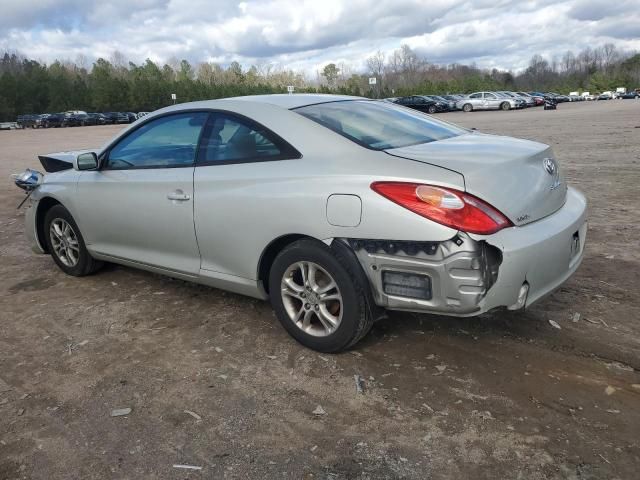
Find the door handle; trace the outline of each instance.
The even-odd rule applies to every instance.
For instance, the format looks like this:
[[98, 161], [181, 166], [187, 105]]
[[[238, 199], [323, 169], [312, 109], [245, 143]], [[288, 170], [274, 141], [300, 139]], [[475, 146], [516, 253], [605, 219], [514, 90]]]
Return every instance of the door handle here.
[[175, 201], [187, 201], [191, 198], [189, 194], [185, 194], [182, 190], [179, 189], [172, 192], [167, 195], [167, 199]]

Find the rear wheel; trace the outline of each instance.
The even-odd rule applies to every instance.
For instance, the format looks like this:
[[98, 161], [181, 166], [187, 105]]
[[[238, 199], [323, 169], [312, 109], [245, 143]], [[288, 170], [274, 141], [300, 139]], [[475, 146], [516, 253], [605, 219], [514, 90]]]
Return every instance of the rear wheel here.
[[309, 239], [296, 242], [284, 249], [275, 259], [270, 271], [269, 282], [271, 302], [277, 317], [289, 334], [306, 347], [323, 352], [338, 352], [348, 348], [356, 343], [367, 334], [373, 323], [363, 288], [347, 267], [347, 262], [319, 241]]
[[68, 210], [61, 205], [55, 205], [45, 214], [45, 232], [48, 249], [57, 265], [66, 273], [73, 276], [84, 276], [95, 272], [102, 266], [102, 262], [93, 259], [87, 250], [82, 236], [78, 227]]
[[504, 111], [510, 110], [511, 106], [510, 106], [509, 102], [502, 102], [500, 105], [500, 109]]
[[471, 112], [473, 110], [473, 106], [469, 103], [465, 104], [464, 103], [462, 110], [465, 112]]

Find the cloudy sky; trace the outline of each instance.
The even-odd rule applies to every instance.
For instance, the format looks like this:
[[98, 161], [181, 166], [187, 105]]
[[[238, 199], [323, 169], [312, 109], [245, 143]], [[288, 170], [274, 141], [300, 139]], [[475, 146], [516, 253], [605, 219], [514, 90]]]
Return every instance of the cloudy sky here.
[[225, 63], [236, 60], [243, 64], [272, 63], [311, 73], [329, 62], [347, 62], [356, 70], [364, 70], [364, 59], [378, 50], [389, 53], [405, 42], [433, 63], [475, 63], [480, 66], [517, 70], [523, 68], [535, 52], [550, 58], [571, 49], [576, 52], [588, 46], [595, 47], [611, 41], [620, 50], [640, 50], [640, 0], [327, 0], [247, 0], [243, 1], [185, 0], [0, 0], [0, 50], [18, 51], [30, 57], [49, 62], [56, 58], [74, 60], [81, 54], [90, 62], [99, 57], [110, 58], [116, 50], [137, 64], [147, 58], [161, 62], [171, 57], [185, 58], [193, 62], [206, 61]]

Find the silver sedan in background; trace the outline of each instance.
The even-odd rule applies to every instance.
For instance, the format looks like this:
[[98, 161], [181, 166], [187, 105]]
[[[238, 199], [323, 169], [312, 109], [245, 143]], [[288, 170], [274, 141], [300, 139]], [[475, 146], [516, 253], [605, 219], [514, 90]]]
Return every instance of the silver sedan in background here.
[[299, 343], [323, 352], [337, 352], [356, 344], [387, 309], [460, 316], [477, 315], [495, 308], [522, 309], [557, 288], [574, 273], [583, 257], [586, 228], [585, 196], [569, 187], [550, 147], [530, 141], [478, 133], [387, 102], [332, 95], [267, 95], [190, 103], [168, 107], [142, 117], [101, 148], [40, 156], [46, 174], [28, 171], [16, 178], [16, 184], [30, 191], [25, 230], [36, 252], [50, 254], [62, 271], [75, 276], [91, 275], [106, 261], [140, 268], [270, 301], [282, 325]]
[[531, 107], [535, 106], [535, 102], [532, 97], [523, 95], [516, 92], [504, 91], [498, 91], [496, 93], [519, 100], [520, 100], [524, 107]]
[[495, 92], [475, 92], [460, 100], [456, 104], [457, 108], [466, 112], [470, 112], [476, 110], [507, 110], [519, 108], [519, 102], [514, 98], [502, 95]]

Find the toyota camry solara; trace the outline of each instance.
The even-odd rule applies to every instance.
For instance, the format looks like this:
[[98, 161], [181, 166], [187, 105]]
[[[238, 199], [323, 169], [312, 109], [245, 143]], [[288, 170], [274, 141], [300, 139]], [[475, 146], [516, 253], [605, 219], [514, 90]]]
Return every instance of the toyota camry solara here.
[[551, 149], [546, 144], [474, 132], [391, 103], [354, 97], [319, 95], [267, 95], [182, 104], [155, 111], [134, 123], [100, 149], [40, 156], [47, 175], [31, 172], [35, 185], [26, 215], [26, 229], [36, 252], [49, 253], [64, 272], [77, 277], [93, 273], [106, 261], [136, 267], [262, 299], [269, 299], [281, 323], [296, 340], [318, 351], [335, 352], [353, 346], [388, 309], [461, 316], [477, 315], [498, 307], [514, 310], [524, 308], [560, 286], [578, 267], [583, 256], [586, 228], [585, 196], [568, 186]]

